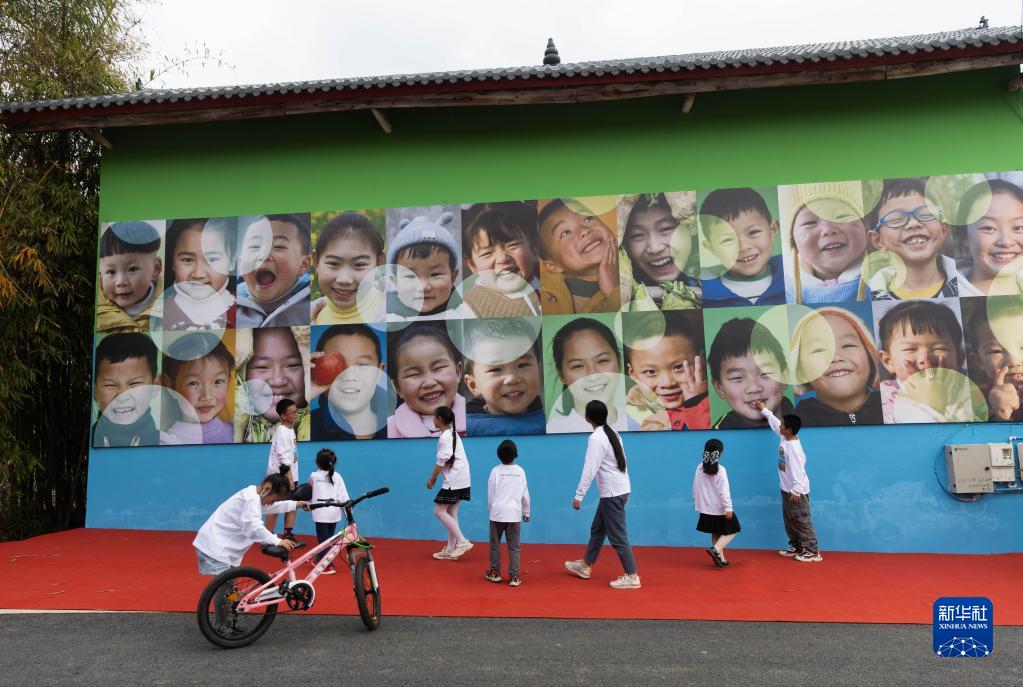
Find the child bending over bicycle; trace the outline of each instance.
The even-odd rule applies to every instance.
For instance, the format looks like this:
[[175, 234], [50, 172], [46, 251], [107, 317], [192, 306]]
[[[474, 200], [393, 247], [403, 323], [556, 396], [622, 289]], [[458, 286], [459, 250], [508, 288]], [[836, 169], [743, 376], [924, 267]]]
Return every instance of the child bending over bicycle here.
[[231, 567], [240, 565], [244, 555], [254, 542], [272, 545], [278, 545], [290, 550], [297, 546], [295, 541], [279, 538], [263, 526], [262, 515], [292, 512], [298, 509], [308, 510], [308, 503], [304, 501], [284, 500], [291, 492], [289, 480], [281, 474], [271, 474], [258, 486], [250, 486], [243, 488], [218, 507], [199, 530], [193, 544], [197, 554], [200, 574], [216, 576]]

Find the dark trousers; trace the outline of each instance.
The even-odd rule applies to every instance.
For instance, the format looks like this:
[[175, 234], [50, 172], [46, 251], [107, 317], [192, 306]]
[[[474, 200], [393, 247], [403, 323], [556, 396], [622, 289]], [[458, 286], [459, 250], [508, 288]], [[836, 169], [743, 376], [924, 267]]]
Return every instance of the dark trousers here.
[[625, 573], [630, 575], [637, 573], [637, 568], [627, 534], [625, 512], [625, 506], [628, 495], [600, 498], [598, 504], [591, 527], [591, 533], [584, 559], [587, 565], [592, 566], [596, 562], [605, 539], [609, 540], [619, 557]]
[[808, 495], [800, 495], [799, 502], [791, 502], [789, 493], [782, 491], [782, 512], [784, 525], [790, 546], [797, 549], [818, 552], [818, 542], [811, 518], [810, 500]]
[[490, 567], [499, 572], [501, 568], [500, 546], [502, 534], [504, 535], [507, 543], [509, 564], [509, 575], [513, 577], [518, 576], [520, 571], [520, 538], [521, 522], [502, 522], [490, 521]]
[[[318, 543], [322, 543], [334, 535], [338, 522], [315, 522], [316, 532]], [[316, 561], [318, 562], [326, 552], [326, 550], [316, 556]]]

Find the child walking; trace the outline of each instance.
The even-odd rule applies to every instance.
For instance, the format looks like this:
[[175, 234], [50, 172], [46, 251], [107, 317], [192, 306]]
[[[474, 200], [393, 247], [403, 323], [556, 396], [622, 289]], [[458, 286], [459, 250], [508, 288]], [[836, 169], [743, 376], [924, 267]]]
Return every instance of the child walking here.
[[501, 582], [500, 565], [500, 547], [502, 535], [506, 537], [509, 563], [509, 586], [516, 587], [521, 584], [520, 569], [520, 534], [521, 522], [529, 522], [530, 504], [526, 475], [521, 467], [513, 464], [518, 454], [514, 441], [506, 440], [498, 446], [497, 455], [502, 464], [493, 468], [488, 481], [488, 497], [490, 521], [490, 567], [484, 575], [485, 579], [497, 583]]
[[[340, 474], [334, 473], [337, 459], [335, 452], [327, 448], [323, 448], [317, 453], [316, 460], [317, 470], [311, 473], [309, 481], [312, 491], [311, 501], [316, 504], [322, 500], [329, 499], [344, 503], [350, 499], [344, 482]], [[318, 544], [321, 544], [335, 534], [336, 528], [341, 516], [341, 509], [337, 507], [327, 507], [314, 510], [311, 515], [315, 525]], [[327, 565], [321, 574], [330, 575], [337, 573], [332, 561]], [[317, 558], [317, 562], [324, 556], [322, 552]]]
[[711, 535], [712, 546], [708, 547], [707, 551], [716, 566], [720, 568], [730, 565], [724, 555], [724, 549], [741, 529], [738, 519], [733, 512], [727, 471], [719, 462], [723, 449], [722, 441], [712, 438], [706, 442], [701, 463], [696, 469], [692, 490], [695, 508], [700, 514], [696, 529]]
[[426, 484], [427, 489], [432, 489], [439, 475], [443, 475], [442, 487], [435, 497], [435, 515], [448, 531], [448, 539], [445, 548], [433, 554], [434, 558], [440, 560], [453, 560], [459, 558], [472, 548], [473, 544], [463, 536], [459, 526], [457, 513], [461, 502], [470, 500], [470, 487], [471, 483], [469, 462], [462, 443], [458, 439], [455, 429], [455, 414], [449, 406], [441, 406], [435, 411], [434, 422], [440, 433], [438, 441], [437, 459], [432, 472]]
[[811, 520], [809, 480], [805, 468], [806, 456], [797, 435], [801, 427], [801, 420], [797, 415], [787, 414], [780, 420], [759, 400], [756, 405], [768, 422], [773, 432], [781, 438], [778, 453], [778, 466], [782, 500], [783, 521], [789, 540], [789, 548], [779, 551], [780, 555], [793, 558], [800, 562], [821, 562], [822, 557], [819, 551], [817, 537]]
[[589, 438], [582, 474], [572, 506], [576, 510], [580, 509], [582, 501], [594, 478], [596, 477], [600, 499], [591, 527], [591, 534], [583, 560], [565, 561], [565, 568], [582, 579], [589, 579], [605, 539], [609, 540], [619, 556], [625, 574], [610, 582], [611, 587], [617, 589], [641, 589], [641, 582], [626, 531], [625, 508], [631, 490], [626, 458], [620, 437], [607, 423], [608, 409], [602, 401], [592, 400], [585, 407], [585, 417], [594, 430]]

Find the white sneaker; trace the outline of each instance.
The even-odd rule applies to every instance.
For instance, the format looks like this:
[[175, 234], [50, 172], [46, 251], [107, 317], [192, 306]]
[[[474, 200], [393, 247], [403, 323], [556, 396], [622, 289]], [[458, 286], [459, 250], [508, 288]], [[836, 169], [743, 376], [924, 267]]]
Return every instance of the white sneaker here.
[[451, 552], [447, 551], [446, 549], [442, 549], [442, 550], [432, 554], [432, 557], [439, 560], [451, 560], [452, 558]]
[[640, 577], [636, 574], [630, 575], [623, 575], [609, 583], [612, 588], [619, 589], [640, 589], [641, 587]]
[[473, 547], [473, 543], [468, 540], [464, 540], [456, 545], [455, 549], [449, 554], [449, 558], [456, 559], [468, 552]]
[[785, 550], [779, 550], [778, 554], [782, 556], [787, 557], [793, 558], [797, 556], [801, 553], [801, 550], [790, 546], [790, 547]]
[[591, 576], [591, 570], [590, 566], [586, 565], [584, 560], [580, 559], [581, 560], [567, 561], [564, 564], [566, 569], [583, 579], [589, 579]]
[[799, 562], [821, 562], [823, 559], [819, 552], [813, 552], [805, 550], [796, 556], [795, 555], [795, 560]]

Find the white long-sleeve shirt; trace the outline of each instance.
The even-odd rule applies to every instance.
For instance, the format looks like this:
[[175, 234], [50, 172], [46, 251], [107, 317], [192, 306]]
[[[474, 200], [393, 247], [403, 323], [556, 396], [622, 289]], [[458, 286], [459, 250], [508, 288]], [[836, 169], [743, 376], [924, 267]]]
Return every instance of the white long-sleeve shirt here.
[[279, 473], [281, 466], [289, 466], [292, 480], [298, 485], [298, 467], [296, 434], [294, 428], [287, 427], [279, 423], [274, 432], [271, 444], [267, 471], [267, 475]]
[[488, 481], [488, 491], [489, 519], [494, 522], [521, 522], [524, 516], [530, 516], [530, 500], [525, 472], [520, 466], [512, 464], [500, 464], [491, 471]]
[[577, 501], [582, 501], [592, 482], [596, 478], [600, 498], [626, 495], [631, 492], [631, 485], [627, 470], [623, 472], [619, 470], [612, 446], [602, 427], [597, 427], [591, 434], [588, 440], [587, 449], [582, 473], [575, 497]]
[[248, 486], [235, 494], [219, 506], [201, 527], [193, 541], [193, 546], [214, 560], [233, 566], [239, 565], [245, 553], [254, 542], [273, 545], [280, 545], [280, 539], [264, 527], [262, 515], [295, 511], [296, 501], [281, 501], [265, 506], [261, 505], [257, 486]]
[[[349, 495], [345, 484], [339, 472], [335, 471], [332, 481], [329, 477], [329, 472], [321, 469], [314, 472], [310, 475], [309, 482], [312, 488], [311, 503], [317, 503], [323, 499], [332, 499], [343, 503], [349, 500]], [[313, 521], [327, 523], [341, 521], [341, 507], [333, 507], [318, 508], [311, 511]]]
[[693, 484], [693, 495], [695, 510], [700, 513], [711, 515], [722, 515], [733, 510], [726, 468], [719, 464], [717, 473], [713, 475], [705, 473], [701, 464], [697, 466]]
[[461, 489], [470, 487], [471, 481], [469, 462], [464, 447], [464, 442], [460, 436], [455, 449], [455, 460], [449, 468], [446, 464], [452, 454], [453, 430], [449, 429], [441, 433], [438, 439], [437, 458], [436, 464], [442, 467], [441, 473], [443, 477], [442, 489]]
[[788, 440], [781, 435], [780, 429], [782, 423], [767, 407], [760, 412], [767, 420], [772, 431], [781, 438], [778, 451], [778, 464], [780, 487], [783, 492], [810, 495], [810, 485], [806, 469], [806, 457], [798, 437]]

